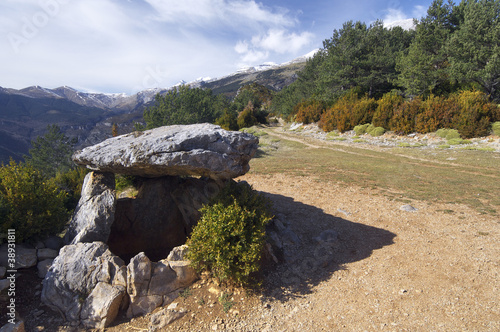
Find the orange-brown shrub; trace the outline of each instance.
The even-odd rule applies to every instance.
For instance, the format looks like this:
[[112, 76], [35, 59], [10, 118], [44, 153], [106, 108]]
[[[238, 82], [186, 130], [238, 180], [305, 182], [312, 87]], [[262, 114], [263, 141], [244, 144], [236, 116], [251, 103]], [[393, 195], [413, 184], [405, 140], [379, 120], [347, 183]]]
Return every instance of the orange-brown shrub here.
[[467, 138], [484, 136], [489, 135], [490, 123], [500, 119], [500, 112], [497, 106], [489, 101], [487, 95], [479, 91], [464, 91], [450, 96], [459, 106], [459, 112], [455, 114], [452, 120], [452, 124], [453, 128], [457, 129], [463, 137]]
[[451, 98], [440, 97], [432, 95], [422, 102], [421, 111], [416, 117], [415, 122], [415, 130], [420, 133], [425, 133], [434, 132], [439, 129], [452, 127], [452, 120], [455, 114], [459, 113], [459, 105]]
[[378, 127], [382, 127], [388, 129], [390, 120], [392, 118], [394, 110], [395, 109], [404, 102], [404, 98], [396, 93], [394, 92], [390, 92], [383, 95], [382, 98], [378, 100], [378, 104], [373, 116], [372, 122], [374, 126]]
[[415, 99], [401, 103], [393, 112], [393, 115], [389, 122], [390, 131], [391, 130], [399, 134], [407, 134], [411, 133], [415, 131], [415, 120], [417, 116], [421, 110], [421, 106], [422, 102], [421, 98], [415, 98]]
[[313, 99], [312, 99], [301, 102], [294, 107], [294, 110], [296, 114], [295, 121], [300, 122], [307, 124], [316, 122], [320, 120], [321, 116], [325, 109], [324, 103]]
[[369, 98], [365, 96], [355, 101], [350, 118], [350, 124], [352, 128], [358, 125], [372, 122], [373, 116], [378, 106], [377, 101], [373, 98]]
[[331, 131], [335, 129], [339, 130], [341, 133], [352, 129], [358, 125], [371, 122], [374, 113], [378, 105], [375, 99], [366, 97], [359, 98], [355, 90], [351, 90], [339, 98], [333, 106], [325, 111], [321, 117], [319, 125], [324, 131]]

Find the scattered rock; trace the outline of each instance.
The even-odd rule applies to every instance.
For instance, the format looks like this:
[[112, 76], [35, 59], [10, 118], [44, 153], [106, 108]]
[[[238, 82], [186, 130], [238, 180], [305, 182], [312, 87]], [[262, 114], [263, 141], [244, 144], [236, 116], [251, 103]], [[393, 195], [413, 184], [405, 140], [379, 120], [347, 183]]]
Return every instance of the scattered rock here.
[[337, 211], [343, 214], [348, 217], [349, 215], [350, 217], [351, 213], [347, 211], [340, 208], [338, 208]]
[[400, 207], [400, 210], [408, 212], [414, 212], [418, 211], [418, 209], [410, 205], [404, 205]]
[[185, 256], [189, 250], [187, 245], [180, 245], [182, 246], [175, 247], [169, 254], [167, 258], [167, 261], [183, 261]]
[[258, 149], [258, 138], [250, 134], [239, 132], [226, 131], [219, 126], [205, 123], [206, 124], [181, 125], [167, 126], [141, 132], [136, 132], [108, 139], [98, 144], [84, 149], [75, 153], [73, 159], [77, 164], [84, 165], [93, 170], [146, 177], [154, 177], [170, 175], [177, 176], [206, 176], [215, 179], [228, 179], [237, 177], [246, 173], [249, 169], [248, 163]]
[[48, 248], [43, 248], [45, 249], [38, 249], [37, 253], [38, 261], [41, 261], [49, 259], [53, 259], [58, 256], [58, 252], [59, 251]]
[[152, 315], [149, 326], [149, 331], [151, 332], [158, 331], [164, 329], [168, 325], [177, 320], [183, 317], [187, 312], [183, 310], [178, 311], [176, 310], [166, 308]]
[[[31, 247], [24, 245], [20, 244], [15, 246], [16, 260], [15, 269], [21, 269], [28, 268], [32, 267], [36, 265], [38, 261], [37, 256], [37, 250]], [[8, 244], [3, 244], [0, 248], [0, 266], [8, 267]]]

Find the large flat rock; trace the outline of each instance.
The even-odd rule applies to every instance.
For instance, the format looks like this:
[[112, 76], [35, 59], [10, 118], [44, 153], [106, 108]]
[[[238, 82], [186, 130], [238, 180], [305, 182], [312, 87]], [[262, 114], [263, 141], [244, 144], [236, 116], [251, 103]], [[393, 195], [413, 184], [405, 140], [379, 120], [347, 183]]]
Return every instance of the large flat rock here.
[[148, 177], [156, 177], [169, 175], [182, 176], [206, 176], [215, 179], [228, 179], [237, 177], [246, 173], [250, 169], [248, 164], [258, 148], [258, 138], [250, 134], [239, 132], [227, 131], [215, 125], [209, 124], [194, 124], [192, 125], [179, 125], [162, 127], [142, 132], [136, 132], [108, 139], [98, 144], [76, 152], [73, 156], [73, 160], [78, 164], [85, 165], [90, 169], [99, 171]]

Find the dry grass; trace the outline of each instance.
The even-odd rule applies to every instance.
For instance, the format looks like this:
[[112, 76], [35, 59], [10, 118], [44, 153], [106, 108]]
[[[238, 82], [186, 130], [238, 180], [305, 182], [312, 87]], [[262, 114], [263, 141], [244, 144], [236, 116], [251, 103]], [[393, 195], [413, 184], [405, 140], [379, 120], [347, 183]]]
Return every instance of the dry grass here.
[[270, 174], [281, 173], [299, 176], [311, 176], [321, 182], [336, 182], [380, 189], [382, 193], [396, 197], [402, 196], [417, 200], [467, 204], [480, 212], [495, 215], [499, 214], [500, 198], [500, 157], [498, 153], [476, 150], [431, 150], [423, 148], [408, 149], [402, 148], [367, 148], [355, 146], [338, 145], [333, 141], [327, 141], [311, 143], [305, 138], [297, 135], [286, 135], [270, 128], [259, 128], [261, 147], [257, 157], [251, 161], [251, 172], [258, 174]]

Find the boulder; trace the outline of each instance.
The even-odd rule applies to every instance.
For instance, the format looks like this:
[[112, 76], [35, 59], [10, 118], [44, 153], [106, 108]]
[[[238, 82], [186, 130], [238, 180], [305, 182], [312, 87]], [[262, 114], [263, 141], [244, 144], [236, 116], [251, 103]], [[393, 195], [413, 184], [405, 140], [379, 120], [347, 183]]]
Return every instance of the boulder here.
[[58, 252], [59, 251], [48, 248], [44, 248], [42, 249], [38, 249], [37, 253], [38, 261], [42, 261], [48, 259], [53, 259], [58, 256]]
[[107, 173], [92, 172], [86, 175], [82, 188], [81, 197], [72, 217], [64, 241], [68, 244], [74, 244], [80, 242], [91, 242], [98, 241], [107, 242], [114, 219], [116, 203], [115, 190], [115, 181], [114, 174]]
[[81, 313], [82, 324], [89, 328], [103, 329], [111, 324], [118, 314], [121, 304], [126, 293], [124, 286], [114, 286], [104, 282], [99, 282], [84, 303]]
[[42, 297], [42, 302], [51, 308], [63, 314], [65, 319], [71, 322], [81, 322], [88, 327], [103, 327], [108, 326], [116, 315], [117, 308], [124, 299], [126, 291], [126, 268], [124, 263], [121, 259], [110, 252], [106, 244], [99, 242], [79, 243], [63, 247], [50, 268], [43, 282]]
[[89, 169], [120, 174], [136, 175], [141, 177], [178, 176], [202, 176], [217, 179], [230, 179], [245, 174], [249, 169], [248, 163], [258, 149], [258, 138], [250, 134], [239, 132], [226, 131], [219, 126], [205, 123], [206, 124], [181, 125], [167, 126], [141, 132], [136, 132], [108, 139], [98, 144], [76, 152], [73, 156], [73, 160], [78, 164], [87, 166]]
[[[34, 266], [38, 263], [37, 256], [37, 250], [24, 244], [20, 244], [15, 246], [15, 259], [16, 261], [14, 269], [20, 269], [29, 268]], [[8, 267], [8, 244], [3, 244], [0, 248], [0, 266]]]

